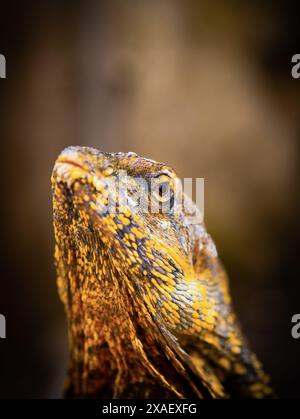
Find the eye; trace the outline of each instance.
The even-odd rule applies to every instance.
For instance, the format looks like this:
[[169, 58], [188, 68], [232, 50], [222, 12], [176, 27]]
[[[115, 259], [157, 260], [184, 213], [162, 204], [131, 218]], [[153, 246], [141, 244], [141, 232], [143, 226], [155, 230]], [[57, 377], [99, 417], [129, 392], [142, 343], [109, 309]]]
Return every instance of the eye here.
[[157, 208], [157, 212], [164, 213], [169, 213], [173, 207], [174, 203], [174, 193], [172, 183], [170, 177], [166, 175], [162, 175], [153, 180], [151, 191], [152, 193], [152, 199], [154, 208]]
[[157, 194], [160, 202], [165, 202], [169, 200], [170, 196], [170, 185], [168, 181], [163, 181], [158, 184], [158, 190]]

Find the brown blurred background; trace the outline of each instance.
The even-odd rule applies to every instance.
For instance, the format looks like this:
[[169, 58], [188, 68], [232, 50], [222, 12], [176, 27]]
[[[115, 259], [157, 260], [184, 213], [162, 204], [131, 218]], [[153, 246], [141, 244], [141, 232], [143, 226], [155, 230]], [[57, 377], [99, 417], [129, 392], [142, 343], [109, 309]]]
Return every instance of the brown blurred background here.
[[57, 155], [66, 145], [89, 145], [105, 151], [133, 151], [150, 158], [165, 162], [175, 168], [181, 177], [205, 177], [205, 220], [229, 273], [236, 309], [253, 348], [265, 364], [280, 397], [300, 396], [300, 365], [298, 361], [300, 342], [291, 338], [291, 316], [300, 311], [298, 191], [300, 132], [300, 80], [291, 78], [291, 56], [300, 52], [299, 14], [291, 1], [277, 2], [207, 1], [154, 0], [70, 1], [46, 0], [41, 1], [0, 1], [0, 51], [7, 59], [7, 80], [0, 80], [0, 112], [2, 173], [1, 177], [2, 247], [0, 311], [7, 319], [7, 340], [0, 340], [0, 397], [60, 397], [67, 356], [66, 331], [63, 308], [57, 296], [53, 263], [53, 237], [51, 219], [50, 174]]

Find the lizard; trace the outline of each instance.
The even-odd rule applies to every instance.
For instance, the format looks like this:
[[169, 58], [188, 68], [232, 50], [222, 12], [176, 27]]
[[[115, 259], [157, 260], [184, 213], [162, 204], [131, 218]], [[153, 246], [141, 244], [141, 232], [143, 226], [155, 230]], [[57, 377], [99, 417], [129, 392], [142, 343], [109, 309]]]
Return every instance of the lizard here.
[[[90, 147], [70, 146], [62, 151], [55, 163], [51, 178], [53, 201], [53, 219], [55, 242], [55, 261], [58, 291], [66, 312], [70, 356], [64, 388], [64, 397], [111, 398], [258, 398], [269, 397], [272, 392], [269, 380], [256, 356], [249, 348], [233, 308], [227, 275], [211, 237], [207, 232], [199, 210], [192, 200], [184, 193], [180, 179], [172, 168], [131, 152], [105, 153]], [[154, 203], [154, 211], [149, 206], [149, 195]], [[148, 203], [140, 206], [141, 201]], [[122, 190], [124, 199], [120, 199]]]

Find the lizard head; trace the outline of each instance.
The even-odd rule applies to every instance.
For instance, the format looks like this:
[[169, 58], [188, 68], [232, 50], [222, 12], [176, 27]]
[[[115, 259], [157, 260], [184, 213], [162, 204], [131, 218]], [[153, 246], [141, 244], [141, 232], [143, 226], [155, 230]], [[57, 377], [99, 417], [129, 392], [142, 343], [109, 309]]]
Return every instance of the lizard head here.
[[[178, 285], [184, 276], [193, 276], [192, 228], [186, 222], [186, 213], [181, 207], [183, 196], [180, 180], [172, 169], [160, 163], [140, 157], [134, 153], [103, 153], [88, 147], [68, 147], [58, 157], [52, 173], [53, 217], [56, 246], [55, 250], [58, 290], [68, 318], [69, 345], [73, 367], [70, 374], [70, 381], [77, 386], [75, 392], [80, 392], [82, 365], [92, 361], [94, 371], [97, 365], [102, 377], [110, 377], [117, 366], [112, 366], [103, 371], [113, 361], [111, 356], [100, 349], [101, 345], [110, 346], [113, 353], [120, 339], [125, 341], [115, 357], [119, 360], [121, 352], [125, 363], [134, 362], [134, 352], [140, 360], [142, 346], [150, 360], [154, 355], [161, 361], [161, 347], [157, 343], [161, 323], [171, 326], [193, 324], [185, 318], [181, 321], [172, 298], [182, 294], [182, 307], [187, 300], [184, 295], [192, 299], [187, 286]], [[129, 368], [134, 372], [139, 362]], [[141, 340], [137, 340], [137, 329]], [[190, 209], [195, 207], [190, 202]]]
[[172, 284], [178, 276], [188, 272], [192, 267], [192, 245], [191, 238], [192, 230], [187, 222], [184, 202], [189, 212], [194, 212], [196, 207], [183, 195], [180, 181], [174, 170], [161, 163], [140, 157], [134, 153], [103, 153], [89, 147], [68, 147], [59, 155], [54, 168], [52, 178], [54, 201], [54, 223], [59, 243], [63, 237], [73, 238], [73, 245], [83, 250], [91, 237], [104, 246], [107, 257], [118, 272], [123, 274], [130, 280], [133, 287], [139, 287], [151, 281], [159, 284], [163, 282]]

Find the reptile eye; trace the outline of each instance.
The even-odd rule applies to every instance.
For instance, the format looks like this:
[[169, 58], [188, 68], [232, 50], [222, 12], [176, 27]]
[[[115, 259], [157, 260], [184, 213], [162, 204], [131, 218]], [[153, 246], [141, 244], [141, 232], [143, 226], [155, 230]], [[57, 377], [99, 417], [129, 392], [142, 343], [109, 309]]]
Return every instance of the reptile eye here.
[[110, 165], [106, 166], [102, 171], [102, 174], [106, 176], [109, 176], [113, 174], [114, 170], [112, 166]]
[[170, 186], [169, 182], [160, 182], [158, 186], [158, 190], [157, 194], [160, 202], [166, 202], [169, 200], [170, 190]]
[[163, 213], [167, 213], [173, 208], [174, 202], [174, 193], [169, 176], [163, 175], [158, 178], [154, 179], [151, 190], [152, 190], [153, 203], [155, 208], [157, 208], [158, 212]]

